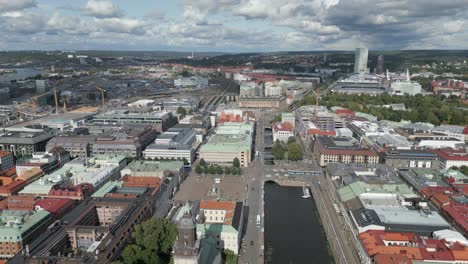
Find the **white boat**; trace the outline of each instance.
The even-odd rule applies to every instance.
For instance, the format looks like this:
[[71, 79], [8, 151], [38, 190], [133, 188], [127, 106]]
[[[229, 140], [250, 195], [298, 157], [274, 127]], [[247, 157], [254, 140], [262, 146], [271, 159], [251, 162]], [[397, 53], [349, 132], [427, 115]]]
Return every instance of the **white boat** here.
[[303, 194], [302, 198], [307, 199], [311, 197], [310, 193], [309, 188], [304, 186], [303, 189]]

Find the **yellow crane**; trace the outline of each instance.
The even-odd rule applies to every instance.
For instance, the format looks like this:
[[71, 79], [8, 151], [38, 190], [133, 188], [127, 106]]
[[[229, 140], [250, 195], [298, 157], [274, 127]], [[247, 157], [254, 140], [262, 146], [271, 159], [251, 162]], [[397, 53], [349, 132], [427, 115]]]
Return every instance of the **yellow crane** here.
[[35, 96], [31, 97], [31, 102], [33, 113], [36, 114], [37, 112], [37, 101], [38, 99], [51, 93], [51, 91]]

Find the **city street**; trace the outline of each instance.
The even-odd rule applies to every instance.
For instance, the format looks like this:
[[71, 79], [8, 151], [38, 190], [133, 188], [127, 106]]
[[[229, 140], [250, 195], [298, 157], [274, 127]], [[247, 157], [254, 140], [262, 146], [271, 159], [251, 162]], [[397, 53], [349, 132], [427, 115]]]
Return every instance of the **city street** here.
[[[256, 112], [257, 123], [256, 144], [256, 151], [259, 151], [259, 155], [252, 163], [250, 167], [245, 169], [243, 174], [247, 183], [248, 181], [248, 189], [246, 203], [248, 215], [245, 215], [247, 222], [245, 228], [245, 234], [242, 241], [242, 246], [239, 255], [239, 263], [263, 263], [263, 232], [264, 228], [263, 209], [263, 180], [264, 182], [262, 153], [263, 151], [263, 129], [265, 117], [260, 112]], [[256, 221], [257, 215], [261, 215], [261, 224], [258, 228]]]

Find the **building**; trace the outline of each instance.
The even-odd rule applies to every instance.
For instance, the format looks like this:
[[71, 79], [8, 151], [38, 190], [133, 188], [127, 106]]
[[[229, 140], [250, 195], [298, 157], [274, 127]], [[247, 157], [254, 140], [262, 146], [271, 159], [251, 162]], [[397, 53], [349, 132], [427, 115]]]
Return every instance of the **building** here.
[[295, 131], [293, 125], [290, 123], [280, 123], [278, 122], [273, 124], [272, 132], [273, 136], [273, 142], [275, 142], [278, 140], [282, 142], [288, 142], [289, 137], [295, 137]]
[[354, 73], [359, 73], [364, 72], [364, 73], [368, 72], [367, 64], [368, 58], [368, 49], [363, 47], [364, 48], [356, 48], [355, 56], [354, 69]]
[[383, 74], [384, 72], [384, 55], [382, 54], [381, 53], [378, 57], [377, 61], [376, 74]]
[[383, 85], [383, 81], [382, 77], [362, 72], [356, 73], [349, 76], [348, 78], [338, 81], [332, 91], [339, 93], [350, 94], [362, 94], [377, 95], [385, 93], [390, 93], [392, 90]]
[[282, 95], [277, 97], [241, 97], [239, 101], [239, 107], [244, 108], [273, 108], [277, 109], [282, 107], [286, 105], [285, 99]]
[[24, 171], [29, 170], [33, 168], [38, 168], [42, 170], [46, 174], [51, 173], [61, 167], [70, 160], [70, 153], [61, 147], [55, 147], [51, 149], [51, 152], [38, 152], [34, 153], [30, 159], [22, 160], [16, 167], [17, 173], [20, 174]]
[[468, 260], [468, 247], [460, 243], [449, 243], [445, 240], [440, 240], [418, 235], [412, 232], [390, 232], [378, 230], [370, 230], [359, 234], [358, 254], [363, 264], [369, 264], [374, 263], [378, 264], [391, 263], [398, 264], [409, 263], [466, 263]]
[[143, 157], [143, 150], [156, 138], [157, 134], [156, 130], [151, 126], [147, 126], [141, 129], [125, 128], [120, 129], [117, 131], [97, 137], [92, 147], [92, 155], [121, 155], [129, 157]]
[[451, 138], [452, 138], [468, 143], [468, 130], [466, 126], [445, 125], [441, 125], [436, 127], [435, 127], [430, 131], [433, 133], [437, 135], [438, 134], [445, 135]]
[[[134, 225], [138, 224], [150, 218], [154, 212], [154, 203], [153, 198], [148, 191], [145, 194], [135, 199], [99, 198], [89, 198], [81, 203], [62, 218], [61, 225], [56, 226], [37, 236], [37, 241], [29, 246], [29, 254], [18, 254], [9, 262], [14, 264], [25, 263], [37, 263], [38, 261], [46, 263], [56, 262], [71, 263], [88, 263], [92, 264], [103, 263], [110, 263], [120, 257], [121, 252], [125, 246], [130, 240]], [[67, 254], [72, 251], [75, 254]]]
[[97, 136], [95, 135], [82, 135], [78, 136], [57, 136], [48, 141], [46, 147], [46, 151], [48, 152], [56, 147], [61, 147], [70, 153], [70, 156], [74, 158], [77, 157], [90, 157], [92, 154], [92, 148], [96, 140]]
[[[366, 194], [362, 194], [359, 198], [365, 206], [358, 209], [352, 210], [350, 213], [353, 224], [360, 234], [361, 233], [370, 230], [384, 230], [394, 232], [414, 232], [420, 235], [429, 236], [435, 231], [450, 229], [450, 225], [441, 215], [427, 207], [427, 202], [423, 202], [425, 206], [413, 205], [413, 201], [418, 201], [418, 197], [410, 198], [401, 198], [394, 194], [389, 194], [370, 193]], [[379, 198], [379, 196], [384, 198]]]
[[103, 113], [96, 115], [92, 118], [92, 122], [96, 124], [112, 124], [116, 125], [129, 124], [149, 124], [153, 126], [155, 130], [159, 132], [163, 132], [173, 126], [177, 124], [177, 117], [173, 116], [171, 112], [162, 111], [140, 112], [142, 113], [130, 111], [136, 109], [132, 109], [121, 109], [109, 110]]
[[468, 166], [468, 151], [464, 149], [457, 150], [445, 148], [446, 149], [438, 149], [432, 150], [432, 152], [438, 155], [440, 159], [441, 165], [442, 163], [441, 168], [446, 169], [453, 167]]
[[123, 155], [131, 157], [141, 157], [144, 148], [153, 142], [158, 133], [154, 127], [150, 125], [142, 125], [128, 124], [118, 127], [111, 127], [105, 126], [97, 128], [94, 125], [92, 129], [93, 134], [87, 135], [59, 136], [51, 139], [45, 147], [49, 151], [56, 147], [61, 147], [70, 152], [71, 157], [91, 157], [97, 155]]
[[7, 260], [23, 250], [31, 242], [47, 227], [51, 220], [51, 216], [49, 212], [41, 210], [36, 212], [32, 211], [13, 211], [5, 210], [0, 213], [0, 263], [6, 263]]
[[93, 158], [77, 158], [69, 162], [58, 170], [54, 172], [36, 180], [28, 185], [18, 194], [23, 195], [33, 195], [43, 197], [48, 196], [78, 199], [82, 200], [86, 195], [90, 195], [95, 188], [97, 189], [111, 179], [118, 177], [119, 170], [126, 164], [127, 160], [124, 156], [100, 156]]
[[380, 164], [344, 164], [339, 163], [335, 164], [328, 164], [326, 174], [329, 177], [336, 188], [338, 197], [345, 205], [349, 209], [356, 209], [364, 207], [359, 199], [362, 194], [367, 193], [397, 194], [403, 197], [408, 198], [417, 196], [410, 186], [408, 186], [393, 168]]
[[391, 87], [393, 91], [394, 94], [399, 95], [408, 95], [413, 96], [417, 94], [421, 94], [422, 92], [422, 88], [420, 84], [416, 82], [406, 81], [396, 81], [391, 83]]
[[313, 149], [314, 154], [319, 161], [319, 165], [323, 167], [331, 163], [346, 163], [369, 164], [375, 164], [379, 163], [379, 156], [375, 151], [358, 146], [356, 140], [351, 138], [334, 138], [323, 136], [317, 136], [314, 142]]
[[388, 149], [383, 155], [383, 163], [388, 166], [399, 169], [423, 168], [434, 169], [440, 169], [441, 166], [438, 155], [432, 152], [427, 150], [413, 149]]
[[[67, 198], [46, 198], [44, 199], [40, 199], [35, 202], [34, 208], [36, 211], [43, 210], [49, 212], [54, 219], [60, 219], [67, 213], [73, 209], [75, 205], [75, 201], [71, 199]], [[22, 196], [17, 196], [20, 197]]]
[[173, 127], [157, 137], [153, 144], [149, 145], [144, 152], [144, 157], [154, 159], [172, 159], [181, 160], [185, 159], [187, 162], [192, 163], [195, 157], [195, 152], [202, 140], [197, 140], [198, 133], [195, 129], [187, 128], [175, 128]]
[[36, 80], [35, 79], [36, 91], [36, 92], [41, 94], [46, 92], [47, 90], [48, 84], [48, 80], [40, 79]]
[[253, 97], [258, 96], [259, 85], [255, 82], [241, 82], [240, 87], [240, 97]]
[[45, 151], [45, 147], [47, 142], [54, 136], [53, 132], [47, 127], [43, 127], [38, 125], [38, 126], [25, 127], [21, 128], [4, 128], [0, 135], [0, 150], [8, 151], [13, 153], [16, 156], [20, 154], [24, 156], [32, 155], [34, 152], [38, 152]]
[[281, 114], [281, 122], [284, 123], [290, 123], [294, 128], [296, 124], [295, 119], [295, 114], [293, 113], [289, 113], [285, 112]]
[[203, 88], [207, 87], [209, 83], [208, 79], [203, 77], [197, 76], [192, 76], [188, 77], [182, 77], [175, 79], [174, 80], [174, 86], [177, 88]]
[[265, 85], [265, 90], [264, 92], [266, 97], [276, 97], [281, 96], [285, 93], [284, 92], [283, 88], [276, 83], [268, 82]]
[[238, 158], [242, 167], [247, 167], [250, 163], [252, 159], [252, 148], [254, 132], [254, 123], [250, 122], [240, 123], [227, 122], [217, 127], [215, 134], [211, 137], [209, 141], [200, 148], [200, 158], [203, 158], [207, 163], [222, 164], [231, 164], [235, 158]]
[[183, 165], [183, 162], [179, 161], [134, 161], [127, 165], [121, 172], [122, 187], [142, 187], [151, 188], [158, 194], [157, 198], [163, 200], [172, 198], [185, 176]]
[[162, 103], [163, 107], [165, 111], [176, 112], [179, 107], [181, 107], [185, 109], [188, 113], [193, 112], [195, 112], [198, 108], [198, 101], [193, 98], [185, 98], [181, 99], [173, 98], [166, 98]]
[[233, 251], [236, 255], [239, 251], [242, 233], [243, 206], [243, 202], [219, 201], [201, 201], [200, 204], [200, 213], [199, 211], [200, 218], [196, 228], [198, 237], [209, 236], [217, 240], [217, 249], [228, 249]]
[[7, 170], [13, 167], [14, 167], [14, 157], [12, 153], [7, 151], [0, 151], [0, 172], [3, 171]]

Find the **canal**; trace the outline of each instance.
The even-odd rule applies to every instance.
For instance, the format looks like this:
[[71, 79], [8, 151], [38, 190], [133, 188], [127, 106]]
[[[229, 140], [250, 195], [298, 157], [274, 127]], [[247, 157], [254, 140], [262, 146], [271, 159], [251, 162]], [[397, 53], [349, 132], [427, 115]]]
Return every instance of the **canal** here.
[[267, 182], [264, 187], [265, 209], [265, 250], [264, 255], [266, 264], [294, 264], [311, 263], [324, 264], [333, 263], [328, 250], [326, 236], [321, 226], [317, 209], [312, 198], [306, 199], [300, 197], [303, 195], [301, 187], [295, 187], [281, 186], [273, 182]]

